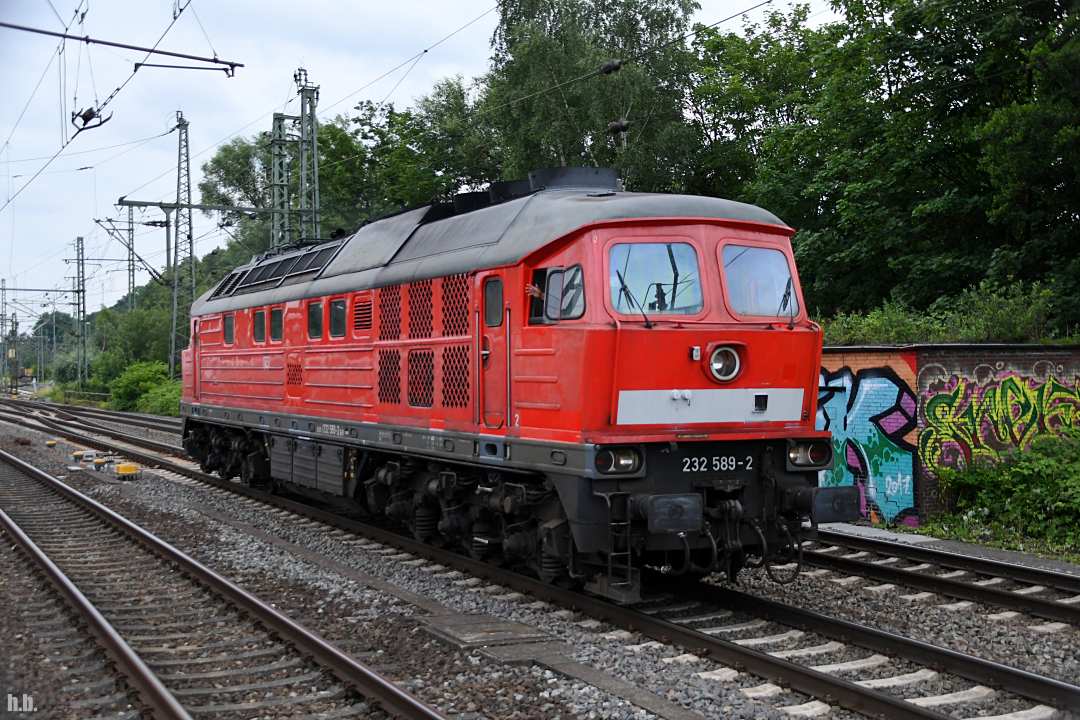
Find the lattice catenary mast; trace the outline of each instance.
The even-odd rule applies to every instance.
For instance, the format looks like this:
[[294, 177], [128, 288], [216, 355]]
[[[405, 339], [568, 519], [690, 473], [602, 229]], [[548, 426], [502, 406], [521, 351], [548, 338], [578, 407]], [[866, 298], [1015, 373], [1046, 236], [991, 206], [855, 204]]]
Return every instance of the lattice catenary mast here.
[[299, 162], [300, 166], [299, 181], [299, 204], [300, 208], [299, 229], [299, 240], [304, 241], [317, 241], [320, 237], [319, 207], [317, 120], [316, 109], [319, 93], [319, 86], [309, 84], [307, 71], [300, 67], [294, 75], [301, 101]]

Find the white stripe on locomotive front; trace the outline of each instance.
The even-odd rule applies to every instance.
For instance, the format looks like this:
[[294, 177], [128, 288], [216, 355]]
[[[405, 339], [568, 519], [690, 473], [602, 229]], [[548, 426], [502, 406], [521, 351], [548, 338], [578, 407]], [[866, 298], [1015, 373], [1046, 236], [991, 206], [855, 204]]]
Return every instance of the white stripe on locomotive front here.
[[[646, 424], [756, 423], [800, 420], [802, 416], [804, 389], [799, 388], [670, 389], [620, 390], [617, 412], [617, 425]], [[755, 397], [759, 395], [767, 395], [767, 405], [764, 411], [755, 411]]]

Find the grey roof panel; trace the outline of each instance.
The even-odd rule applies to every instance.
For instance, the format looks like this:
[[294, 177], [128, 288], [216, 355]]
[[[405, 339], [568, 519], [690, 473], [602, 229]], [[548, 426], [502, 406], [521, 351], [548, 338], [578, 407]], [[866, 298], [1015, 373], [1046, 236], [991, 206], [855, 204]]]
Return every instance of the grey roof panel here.
[[783, 227], [784, 223], [772, 213], [753, 205], [704, 196], [615, 192], [597, 192], [595, 188], [549, 190], [459, 215], [424, 223], [429, 207], [412, 210], [361, 227], [315, 280], [239, 296], [208, 299], [206, 294], [192, 308], [193, 315], [363, 288], [383, 286], [515, 263], [553, 241], [587, 225], [612, 219], [705, 217], [754, 222]]
[[365, 225], [346, 241], [346, 245], [330, 263], [320, 276], [327, 277], [384, 266], [392, 259], [429, 211], [429, 205], [411, 210]]

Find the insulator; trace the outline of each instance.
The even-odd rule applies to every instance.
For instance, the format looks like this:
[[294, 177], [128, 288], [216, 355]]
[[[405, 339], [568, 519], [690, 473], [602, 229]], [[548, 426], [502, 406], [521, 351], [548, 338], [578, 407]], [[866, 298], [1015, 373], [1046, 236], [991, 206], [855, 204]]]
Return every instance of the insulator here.
[[602, 74], [609, 75], [614, 73], [620, 70], [623, 64], [622, 59], [612, 59], [605, 62], [601, 65], [600, 71]]

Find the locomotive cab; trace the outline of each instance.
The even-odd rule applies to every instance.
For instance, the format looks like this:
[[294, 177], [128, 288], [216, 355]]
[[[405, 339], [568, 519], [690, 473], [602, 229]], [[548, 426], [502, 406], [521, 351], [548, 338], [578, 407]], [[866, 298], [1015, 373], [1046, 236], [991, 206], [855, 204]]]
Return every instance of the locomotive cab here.
[[586, 478], [552, 476], [568, 513], [569, 537], [545, 537], [550, 546], [572, 542], [573, 547], [558, 549], [596, 572], [583, 571], [598, 592], [632, 601], [638, 594], [640, 568], [649, 567], [670, 575], [723, 571], [733, 578], [748, 561], [770, 563], [777, 557], [794, 557], [804, 524], [855, 519], [859, 497], [853, 488], [817, 488], [818, 473], [832, 466], [830, 434], [813, 429], [822, 330], [806, 316], [786, 226], [680, 218], [597, 226], [528, 260], [525, 267], [528, 316], [522, 331], [522, 346], [552, 347], [548, 362], [529, 361], [529, 376], [548, 377], [564, 387], [556, 402], [545, 403], [530, 383], [520, 383], [524, 409], [514, 419], [519, 426], [580, 427], [587, 451]]

